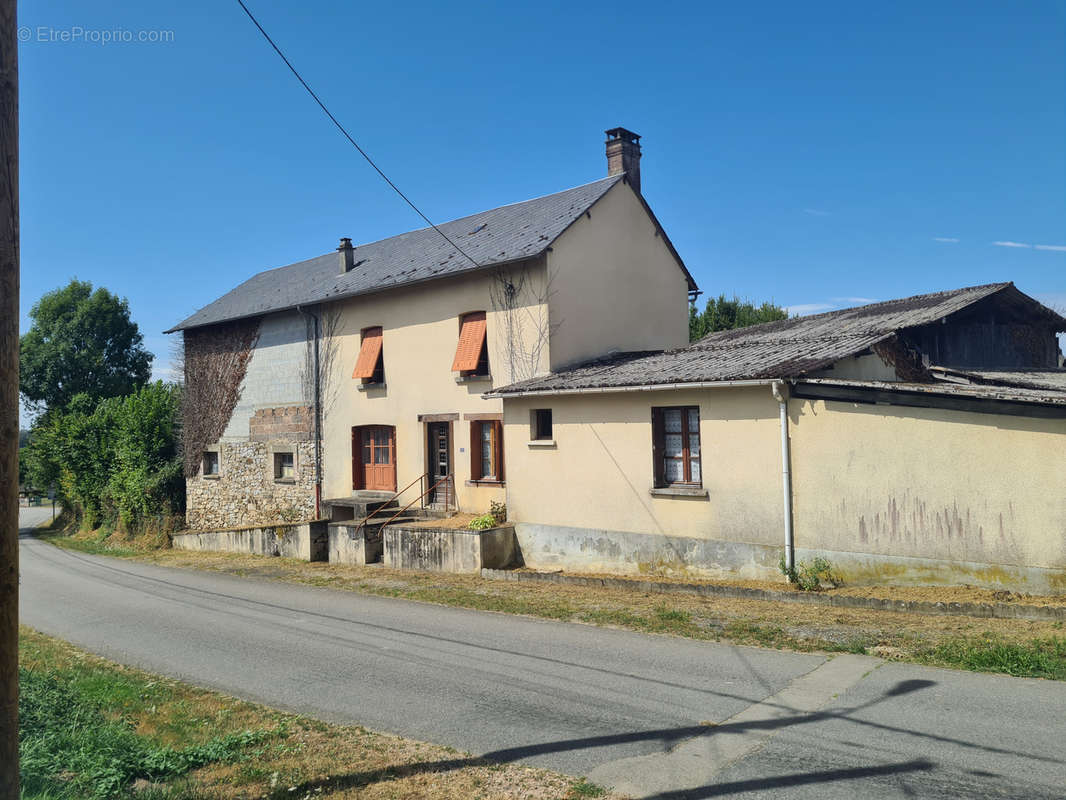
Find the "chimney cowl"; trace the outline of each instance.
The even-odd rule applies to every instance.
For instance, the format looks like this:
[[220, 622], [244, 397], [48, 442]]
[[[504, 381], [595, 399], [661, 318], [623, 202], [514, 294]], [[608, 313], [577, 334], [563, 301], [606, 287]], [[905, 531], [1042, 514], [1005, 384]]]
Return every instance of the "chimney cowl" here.
[[340, 239], [340, 243], [337, 249], [339, 253], [339, 260], [340, 274], [345, 274], [351, 271], [354, 266], [354, 249], [350, 238], [344, 237]]
[[624, 174], [632, 186], [639, 194], [641, 189], [640, 164], [641, 154], [640, 135], [620, 126], [605, 131], [607, 139], [605, 144], [609, 176]]

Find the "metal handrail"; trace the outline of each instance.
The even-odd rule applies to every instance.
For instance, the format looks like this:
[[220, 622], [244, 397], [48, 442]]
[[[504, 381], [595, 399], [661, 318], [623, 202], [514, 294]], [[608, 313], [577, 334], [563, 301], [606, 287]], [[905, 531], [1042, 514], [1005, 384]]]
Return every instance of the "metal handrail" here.
[[424, 473], [412, 481], [402, 489], [394, 493], [394, 495], [365, 517], [356, 528], [356, 533], [362, 530], [366, 523], [372, 518], [386, 505], [397, 499], [403, 493], [413, 486], [416, 482], [420, 482], [426, 477], [428, 477], [428, 473]]
[[[439, 480], [426, 490], [418, 497], [413, 500], [406, 506], [397, 512], [384, 523], [382, 524], [382, 528], [388, 526], [391, 522], [399, 517], [415, 503], [442, 483], [449, 481], [452, 476], [450, 475], [442, 476]], [[428, 477], [428, 472], [424, 475]]]
[[[409, 489], [417, 482], [421, 482], [430, 477], [428, 472], [421, 475], [396, 493], [381, 506], [366, 516], [357, 527], [354, 535], [358, 535], [363, 529], [368, 521], [372, 518], [387, 505]], [[418, 496], [386, 521], [382, 526], [386, 526], [417, 502], [421, 500], [443, 483], [450, 482], [453, 477], [452, 473], [442, 477], [428, 489], [424, 489]], [[454, 489], [448, 495], [454, 493]]]

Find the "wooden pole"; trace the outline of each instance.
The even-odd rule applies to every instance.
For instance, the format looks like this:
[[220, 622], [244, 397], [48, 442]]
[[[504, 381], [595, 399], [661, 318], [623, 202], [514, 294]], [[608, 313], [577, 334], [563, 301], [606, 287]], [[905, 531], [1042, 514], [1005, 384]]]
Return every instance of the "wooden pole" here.
[[18, 735], [18, 603], [19, 581], [18, 556], [18, 416], [19, 379], [19, 278], [18, 131], [18, 81], [16, 0], [0, 0], [0, 800], [19, 800]]

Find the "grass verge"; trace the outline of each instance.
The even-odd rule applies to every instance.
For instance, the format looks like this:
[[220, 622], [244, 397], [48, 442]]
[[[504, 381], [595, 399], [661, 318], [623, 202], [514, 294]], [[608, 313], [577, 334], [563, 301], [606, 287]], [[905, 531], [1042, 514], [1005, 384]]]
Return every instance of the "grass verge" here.
[[[414, 572], [298, 561], [241, 554], [151, 550], [89, 550], [180, 568], [192, 568], [474, 609], [623, 628], [636, 631], [808, 652], [855, 653], [931, 665], [1020, 676], [1066, 680], [1066, 633], [1063, 622], [925, 615], [857, 608], [818, 606], [736, 598], [657, 594], [631, 589], [485, 580], [478, 576]], [[86, 550], [77, 537], [50, 537], [56, 545]]]
[[490, 764], [446, 748], [345, 726], [332, 725], [251, 704], [168, 679], [125, 668], [87, 654], [65, 643], [23, 627], [20, 631], [20, 741], [23, 800], [104, 800], [129, 796], [145, 800], [236, 800], [256, 798], [416, 798], [507, 800], [549, 800], [609, 796], [598, 786], [540, 770], [512, 765]]

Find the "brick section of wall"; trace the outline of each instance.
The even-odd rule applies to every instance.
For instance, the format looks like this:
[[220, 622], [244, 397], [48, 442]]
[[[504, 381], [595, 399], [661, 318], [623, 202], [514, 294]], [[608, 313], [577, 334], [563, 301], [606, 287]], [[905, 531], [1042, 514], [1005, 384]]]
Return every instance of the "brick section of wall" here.
[[249, 422], [249, 438], [253, 441], [261, 442], [282, 440], [293, 441], [310, 441], [312, 432], [313, 416], [312, 408], [307, 406], [291, 406], [287, 407], [262, 409], [256, 410]]
[[311, 520], [314, 516], [314, 446], [312, 442], [296, 441], [290, 436], [291, 447], [295, 457], [295, 481], [281, 484], [274, 480], [273, 453], [285, 445], [275, 439], [270, 443], [251, 441], [222, 442], [219, 446], [220, 474], [216, 479], [199, 475], [187, 480], [187, 524], [190, 530], [208, 530]]

